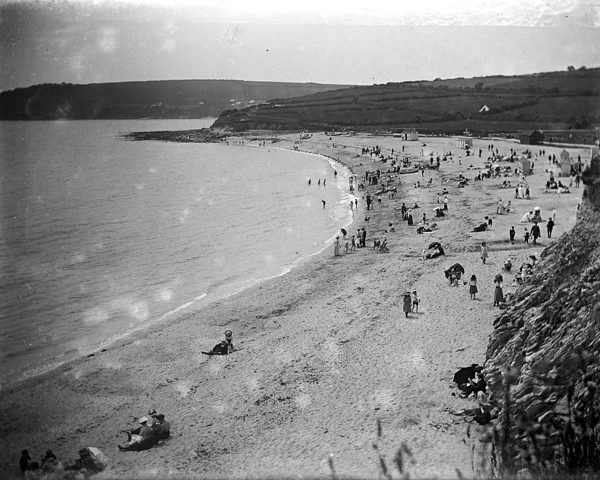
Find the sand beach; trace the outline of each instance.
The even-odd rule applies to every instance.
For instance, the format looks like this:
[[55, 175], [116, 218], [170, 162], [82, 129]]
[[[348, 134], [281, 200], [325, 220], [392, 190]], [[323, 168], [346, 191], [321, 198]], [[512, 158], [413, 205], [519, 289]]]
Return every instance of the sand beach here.
[[[460, 398], [451, 377], [458, 368], [484, 362], [488, 338], [500, 309], [493, 307], [494, 278], [499, 272], [505, 275], [504, 294], [517, 288], [501, 267], [509, 256], [516, 266], [543, 249], [574, 225], [583, 187], [571, 187], [571, 193], [545, 192], [549, 153], [558, 157], [564, 146], [529, 147], [535, 155], [543, 147], [546, 156], [535, 161], [534, 174], [527, 176], [531, 200], [513, 198], [518, 176], [473, 180], [486, 161], [489, 143], [506, 155], [511, 147], [520, 153], [529, 146], [502, 139], [474, 139], [473, 151], [483, 150], [482, 157], [467, 157], [448, 137], [423, 137], [410, 143], [391, 136], [314, 134], [300, 141], [298, 134], [278, 134], [268, 133], [244, 136], [245, 148], [287, 148], [324, 155], [348, 167], [362, 180], [366, 171], [382, 170], [382, 179], [391, 166], [361, 151], [378, 145], [386, 155], [407, 155], [412, 163], [429, 163], [430, 153], [453, 152], [436, 170], [390, 176], [399, 193], [394, 199], [386, 194], [367, 212], [362, 190], [355, 192], [359, 202], [349, 234], [363, 227], [367, 230], [367, 247], [334, 258], [333, 245], [284, 274], [196, 311], [135, 333], [91, 357], [81, 358], [44, 375], [0, 390], [2, 470], [7, 478], [17, 478], [20, 451], [26, 447], [36, 460], [50, 447], [61, 460], [71, 461], [82, 446], [96, 446], [106, 454], [110, 466], [93, 478], [285, 478], [330, 477], [332, 465], [338, 477], [379, 478], [378, 451], [391, 469], [396, 451], [404, 444], [410, 452], [405, 466], [412, 478], [472, 478], [474, 466], [464, 418], [448, 414], [449, 409], [473, 408], [475, 400]], [[117, 445], [127, 438], [121, 432], [152, 408], [164, 413], [172, 428], [172, 438], [145, 452], [119, 452]], [[522, 215], [538, 206], [545, 221], [556, 210], [555, 227], [550, 240], [543, 222], [539, 245], [524, 244]], [[464, 266], [467, 278], [476, 274], [479, 292], [475, 301], [470, 298], [468, 285], [450, 286], [443, 270], [456, 262]], [[232, 329], [237, 352], [226, 356], [206, 356], [200, 353], [220, 340], [225, 329]], [[403, 314], [402, 293], [416, 290], [421, 300], [418, 313]], [[442, 242], [446, 255], [424, 261], [422, 253], [432, 241]], [[448, 209], [446, 217], [433, 219], [439, 193], [447, 189]], [[423, 211], [438, 224], [432, 233], [417, 234]], [[402, 202], [413, 209], [415, 225], [409, 227], [399, 214]], [[567, 148], [573, 157], [589, 162], [590, 148]], [[498, 216], [496, 206], [499, 198], [513, 202], [511, 212]], [[373, 250], [373, 237], [387, 238], [388, 252]], [[472, 232], [489, 215], [493, 226], [485, 232]], [[484, 265], [480, 257], [481, 241], [489, 244], [489, 257]], [[511, 225], [517, 230], [515, 244], [510, 244], [508, 234]], [[458, 187], [460, 173], [470, 180], [464, 188]], [[503, 181], [510, 181], [513, 188], [502, 188]], [[366, 187], [373, 194], [378, 185]], [[376, 435], [379, 420], [382, 436]]]

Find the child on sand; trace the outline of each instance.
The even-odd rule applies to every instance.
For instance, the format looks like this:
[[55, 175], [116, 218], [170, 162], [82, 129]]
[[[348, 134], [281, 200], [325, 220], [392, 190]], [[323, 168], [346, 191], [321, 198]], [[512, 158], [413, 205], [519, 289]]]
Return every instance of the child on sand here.
[[481, 258], [484, 265], [488, 256], [488, 248], [486, 244], [486, 242], [482, 242], [481, 247]]
[[469, 292], [472, 300], [474, 300], [475, 296], [478, 291], [477, 286], [477, 279], [476, 275], [473, 274], [470, 279], [469, 284], [470, 285]]
[[420, 299], [417, 294], [417, 291], [413, 291], [412, 294], [412, 312], [418, 313], [418, 310]]
[[524, 243], [529, 244], [529, 238], [530, 234], [526, 227], [525, 229], [524, 238]]

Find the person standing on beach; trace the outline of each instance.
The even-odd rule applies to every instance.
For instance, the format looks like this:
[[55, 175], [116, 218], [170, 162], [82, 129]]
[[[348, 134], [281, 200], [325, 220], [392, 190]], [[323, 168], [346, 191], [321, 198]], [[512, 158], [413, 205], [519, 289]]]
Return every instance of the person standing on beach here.
[[529, 245], [529, 238], [530, 234], [526, 227], [525, 228], [524, 239], [524, 243]]
[[350, 251], [355, 251], [356, 249], [356, 239], [355, 235], [352, 235], [351, 238], [351, 242]]
[[513, 225], [512, 227], [511, 225], [511, 229], [509, 231], [509, 236], [511, 244], [514, 244], [514, 240], [516, 232]]
[[420, 299], [417, 294], [417, 291], [413, 291], [412, 294], [412, 312], [414, 312], [418, 314], [418, 311]]
[[326, 201], [324, 200], [322, 200], [322, 205], [324, 210], [326, 206]]
[[25, 478], [25, 473], [30, 462], [31, 458], [28, 453], [28, 450], [22, 450], [22, 456], [20, 457], [19, 464], [21, 471], [21, 478]]
[[367, 233], [365, 228], [363, 226], [361, 234], [361, 245], [362, 247], [366, 247], [366, 243]]
[[354, 203], [351, 199], [350, 204], [350, 208], [353, 213], [354, 210]]
[[355, 203], [355, 208], [358, 209], [358, 200], [356, 197], [354, 201]]
[[486, 242], [482, 242], [481, 247], [481, 257], [483, 264], [485, 264], [488, 257], [488, 248], [486, 244]]
[[473, 274], [470, 279], [469, 284], [470, 285], [469, 290], [470, 295], [472, 300], [474, 300], [475, 296], [478, 291], [477, 286], [477, 279], [476, 275]]
[[443, 202], [444, 204], [444, 210], [448, 210], [448, 200], [447, 196], [444, 196]]
[[531, 234], [533, 238], [533, 240], [532, 244], [535, 245], [537, 244], [537, 240], [541, 235], [541, 231], [536, 221], [531, 229]]
[[500, 305], [504, 300], [502, 288], [503, 277], [501, 275], [497, 275], [495, 279], [494, 280], [495, 287], [494, 296], [494, 307], [498, 306], [499, 307]]
[[311, 179], [309, 179], [308, 182], [308, 186], [312, 185], [311, 184]]
[[336, 256], [336, 257], [341, 255], [340, 250], [340, 245], [339, 236], [336, 236], [336, 238], [334, 244], [334, 256]]
[[413, 224], [413, 220], [412, 211], [410, 208], [407, 213], [407, 222], [409, 226], [412, 226]]
[[408, 291], [404, 294], [403, 303], [403, 310], [405, 314], [405, 317], [408, 317], [408, 315], [411, 311], [411, 295]]
[[552, 231], [554, 226], [554, 221], [550, 218], [547, 223], [547, 230], [548, 238], [551, 238]]

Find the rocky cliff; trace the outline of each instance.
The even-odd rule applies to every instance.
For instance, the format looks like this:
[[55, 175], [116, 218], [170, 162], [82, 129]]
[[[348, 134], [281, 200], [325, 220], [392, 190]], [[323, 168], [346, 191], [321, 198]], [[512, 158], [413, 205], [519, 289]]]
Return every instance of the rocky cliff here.
[[575, 227], [542, 253], [542, 261], [536, 268], [536, 273], [518, 290], [510, 307], [496, 320], [488, 348], [485, 370], [490, 388], [502, 409], [497, 425], [502, 453], [499, 459], [513, 469], [543, 467], [544, 463], [563, 470], [600, 469], [600, 437], [597, 427], [600, 410], [600, 401], [596, 392], [600, 374], [598, 355], [600, 351], [600, 156], [596, 156], [582, 175], [585, 188]]

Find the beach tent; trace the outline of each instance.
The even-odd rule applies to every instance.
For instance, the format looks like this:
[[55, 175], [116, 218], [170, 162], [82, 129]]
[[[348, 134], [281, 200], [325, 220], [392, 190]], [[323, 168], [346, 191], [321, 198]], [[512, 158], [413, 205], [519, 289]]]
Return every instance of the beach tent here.
[[568, 151], [564, 150], [560, 153], [560, 163], [561, 175], [559, 176], [570, 176], [571, 174], [571, 167], [572, 165], [570, 155]]
[[411, 129], [406, 129], [401, 132], [401, 136], [402, 140], [409, 141], [417, 141], [418, 139], [418, 132], [413, 128]]
[[519, 160], [519, 171], [523, 173], [524, 175], [528, 175], [531, 174], [531, 160], [524, 156], [522, 156]]
[[489, 107], [486, 105], [484, 105], [479, 111], [479, 113], [489, 112], [487, 111], [489, 111]]
[[473, 145], [473, 139], [470, 137], [466, 137], [463, 136], [459, 137], [455, 137], [454, 142], [455, 140], [455, 146], [462, 149], [468, 149], [472, 147]]

